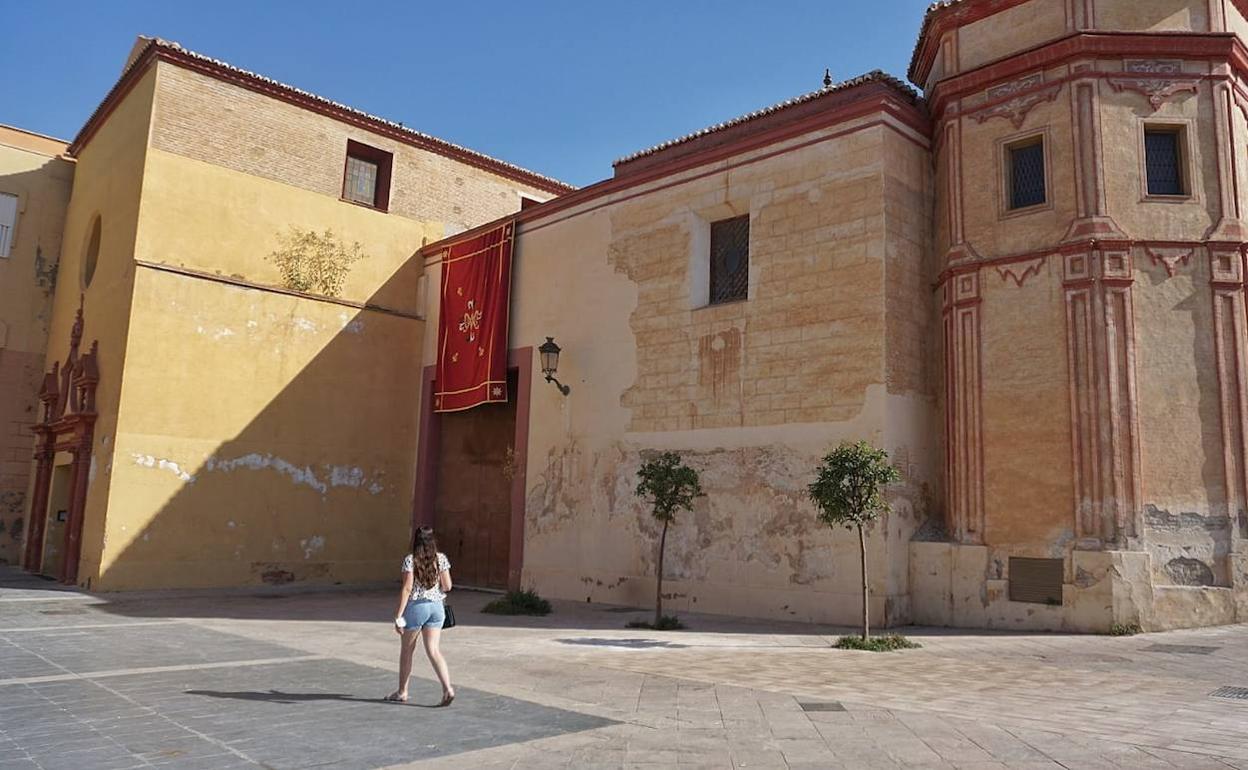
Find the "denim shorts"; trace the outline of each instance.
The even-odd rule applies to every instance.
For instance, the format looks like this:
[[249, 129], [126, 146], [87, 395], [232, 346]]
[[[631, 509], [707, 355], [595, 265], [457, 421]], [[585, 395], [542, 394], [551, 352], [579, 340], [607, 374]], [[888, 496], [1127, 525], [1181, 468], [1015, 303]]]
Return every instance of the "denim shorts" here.
[[405, 630], [413, 631], [423, 628], [441, 628], [445, 620], [445, 612], [443, 602], [425, 599], [409, 600], [403, 612], [403, 617], [406, 623]]

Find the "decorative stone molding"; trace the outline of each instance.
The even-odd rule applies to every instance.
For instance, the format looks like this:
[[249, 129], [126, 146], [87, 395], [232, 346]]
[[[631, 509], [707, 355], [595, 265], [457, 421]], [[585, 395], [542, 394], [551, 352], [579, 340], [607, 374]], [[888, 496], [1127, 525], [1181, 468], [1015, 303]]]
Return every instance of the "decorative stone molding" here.
[[1108, 78], [1108, 82], [1117, 92], [1130, 91], [1138, 92], [1146, 96], [1153, 111], [1157, 111], [1169, 99], [1181, 93], [1189, 92], [1194, 94], [1198, 92], [1198, 84], [1194, 81], [1187, 80], [1183, 81], [1146, 79]]
[[1194, 249], [1169, 249], [1145, 247], [1145, 251], [1153, 265], [1163, 265], [1168, 277], [1174, 277], [1180, 265], [1186, 267], [1194, 253]]
[[980, 277], [978, 271], [949, 276], [942, 287], [946, 394], [946, 492], [949, 529], [958, 543], [983, 543], [984, 519], [981, 338], [980, 325]]
[[1248, 368], [1248, 345], [1245, 338], [1248, 316], [1245, 311], [1244, 260], [1238, 244], [1211, 244], [1209, 248], [1214, 350], [1219, 396], [1225, 495], [1232, 533], [1236, 531], [1235, 522], [1248, 505]]
[[1076, 535], [1081, 543], [1120, 547], [1139, 533], [1140, 466], [1135, 365], [1131, 253], [1128, 244], [1105, 244], [1089, 249], [1063, 252], [1068, 360], [1070, 378], [1072, 451], [1075, 462], [1074, 476]]
[[1021, 288], [1029, 277], [1037, 275], [1045, 263], [1046, 258], [1042, 256], [1033, 260], [996, 266], [996, 271], [1003, 281], [1013, 280], [1017, 287]]
[[1042, 73], [1036, 73], [1017, 80], [989, 88], [985, 92], [989, 106], [973, 115], [976, 121], [981, 124], [995, 117], [1002, 117], [1008, 119], [1016, 129], [1020, 129], [1031, 110], [1042, 103], [1054, 101], [1062, 88], [1061, 82], [1044, 87], [1044, 77]]
[[1109, 78], [1108, 82], [1116, 92], [1131, 91], [1138, 92], [1147, 98], [1153, 111], [1157, 111], [1168, 100], [1181, 93], [1198, 93], [1198, 78], [1183, 77], [1182, 60], [1126, 60], [1124, 64], [1124, 72], [1143, 77], [1129, 77]]

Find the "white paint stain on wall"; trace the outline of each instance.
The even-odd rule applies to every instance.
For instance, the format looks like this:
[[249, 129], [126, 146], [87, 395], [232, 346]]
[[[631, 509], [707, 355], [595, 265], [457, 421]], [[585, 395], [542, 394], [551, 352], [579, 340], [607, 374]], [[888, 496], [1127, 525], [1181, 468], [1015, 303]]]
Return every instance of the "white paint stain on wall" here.
[[[132, 453], [134, 463], [141, 467], [156, 469], [171, 473], [184, 482], [193, 483], [203, 474], [216, 472], [229, 473], [239, 470], [272, 470], [290, 479], [293, 483], [313, 489], [325, 496], [331, 488], [347, 487], [353, 489], [362, 489], [375, 496], [384, 491], [384, 487], [378, 480], [379, 473], [367, 474], [362, 467], [321, 464], [319, 472], [310, 465], [299, 465], [268, 453], [251, 453], [231, 459], [209, 457], [197, 474], [192, 474], [177, 462], [148, 454]], [[90, 473], [95, 474], [94, 458]], [[228, 526], [232, 529], [236, 524], [231, 521]]]
[[295, 317], [292, 321], [295, 328], [300, 331], [311, 332], [317, 331], [317, 325], [312, 321], [308, 319], [300, 317]]
[[323, 549], [325, 545], [325, 537], [318, 535], [309, 539], [301, 540], [299, 545], [303, 549], [305, 560], [310, 559], [313, 554], [317, 553]]
[[283, 475], [288, 476], [294, 483], [315, 489], [324, 495], [329, 487], [317, 477], [310, 466], [299, 467], [283, 459], [269, 454], [250, 453], [227, 461], [211, 457], [205, 465], [205, 469], [210, 472], [215, 471], [230, 472], [240, 468], [254, 470], [272, 469]]
[[181, 468], [177, 462], [155, 457], [151, 455], [136, 453], [132, 454], [136, 465], [148, 468], [155, 468], [172, 473], [184, 482], [193, 482], [195, 477]]
[[364, 322], [362, 318], [351, 319], [349, 315], [345, 313], [340, 313], [338, 317], [342, 325], [343, 330], [352, 334], [362, 334], [364, 330]]

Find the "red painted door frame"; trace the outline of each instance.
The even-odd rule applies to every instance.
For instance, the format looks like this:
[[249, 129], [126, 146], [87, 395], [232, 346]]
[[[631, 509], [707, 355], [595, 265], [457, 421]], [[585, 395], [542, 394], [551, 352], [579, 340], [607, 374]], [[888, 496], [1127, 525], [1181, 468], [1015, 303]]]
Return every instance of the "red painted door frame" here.
[[[516, 411], [514, 449], [517, 462], [511, 482], [510, 536], [507, 585], [510, 590], [520, 590], [523, 560], [527, 457], [533, 362], [533, 347], [510, 349], [508, 357], [508, 368], [517, 371]], [[436, 373], [436, 366], [426, 366], [422, 377], [421, 416], [418, 441], [417, 471], [411, 527], [433, 526], [435, 516], [434, 507], [437, 490], [437, 463], [440, 445], [441, 415], [433, 410], [433, 396]]]

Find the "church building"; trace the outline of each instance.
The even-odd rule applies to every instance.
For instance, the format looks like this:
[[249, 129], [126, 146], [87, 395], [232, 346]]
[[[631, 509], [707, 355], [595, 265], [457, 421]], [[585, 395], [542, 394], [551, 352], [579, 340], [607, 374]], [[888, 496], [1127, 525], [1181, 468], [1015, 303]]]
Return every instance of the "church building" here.
[[546, 597], [649, 607], [655, 589], [657, 526], [634, 491], [641, 462], [670, 449], [699, 471], [706, 495], [668, 531], [663, 600], [670, 609], [850, 625], [861, 615], [857, 536], [820, 525], [805, 492], [822, 454], [842, 441], [866, 440], [887, 450], [901, 476], [868, 540], [873, 623], [1107, 632], [1117, 625], [1156, 629], [1248, 622], [1248, 319], [1245, 308], [1248, 184], [1248, 0], [945, 0], [926, 11], [906, 82], [878, 71], [818, 89], [615, 161], [610, 178], [580, 189], [156, 39], [140, 39], [116, 85], [70, 144], [0, 128], [0, 333], [0, 452], [0, 558], [88, 590], [373, 582], [393, 578], [413, 525], [433, 525], [462, 585], [534, 589]]

